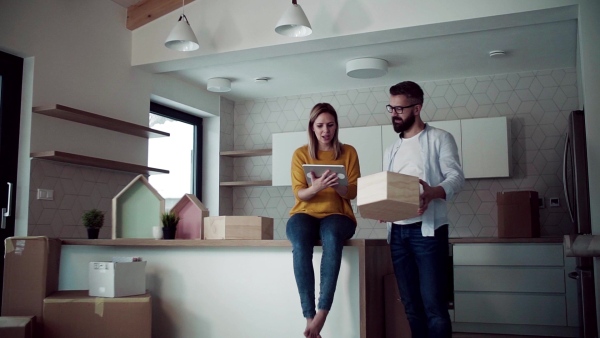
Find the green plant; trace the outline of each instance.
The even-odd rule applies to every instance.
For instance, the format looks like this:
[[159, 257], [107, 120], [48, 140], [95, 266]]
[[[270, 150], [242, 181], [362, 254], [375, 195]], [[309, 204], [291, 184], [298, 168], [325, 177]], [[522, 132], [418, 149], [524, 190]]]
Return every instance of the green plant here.
[[92, 209], [87, 211], [82, 215], [82, 217], [83, 225], [88, 228], [100, 228], [103, 226], [104, 220], [104, 213], [101, 211], [97, 209]]
[[178, 223], [180, 219], [179, 216], [172, 211], [168, 212], [166, 212], [162, 213], [161, 218], [163, 228], [176, 228]]

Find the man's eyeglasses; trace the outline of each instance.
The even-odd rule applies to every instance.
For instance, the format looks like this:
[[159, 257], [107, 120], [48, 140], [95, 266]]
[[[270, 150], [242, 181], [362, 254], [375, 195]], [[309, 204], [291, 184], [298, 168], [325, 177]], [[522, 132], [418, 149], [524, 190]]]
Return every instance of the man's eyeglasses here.
[[416, 103], [418, 104], [414, 104], [406, 106], [396, 106], [386, 105], [386, 108], [389, 113], [391, 113], [395, 112], [398, 114], [402, 114], [403, 110], [404, 109], [413, 107], [420, 104]]

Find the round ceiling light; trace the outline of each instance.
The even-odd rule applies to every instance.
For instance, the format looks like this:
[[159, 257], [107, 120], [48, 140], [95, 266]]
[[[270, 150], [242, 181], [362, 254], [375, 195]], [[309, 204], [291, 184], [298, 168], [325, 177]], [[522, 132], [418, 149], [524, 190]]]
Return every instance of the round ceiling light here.
[[372, 58], [360, 58], [346, 62], [346, 74], [350, 77], [362, 79], [375, 78], [383, 76], [387, 73], [388, 65], [387, 61], [382, 59]]
[[207, 85], [207, 90], [213, 92], [229, 92], [231, 89], [231, 82], [229, 79], [223, 78], [212, 78], [208, 80]]

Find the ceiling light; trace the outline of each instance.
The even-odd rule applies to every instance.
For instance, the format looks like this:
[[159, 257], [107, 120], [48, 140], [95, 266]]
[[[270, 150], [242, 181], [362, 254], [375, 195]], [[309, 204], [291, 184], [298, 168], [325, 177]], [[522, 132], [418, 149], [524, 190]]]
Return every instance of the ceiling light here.
[[309, 35], [313, 32], [310, 24], [305, 14], [300, 5], [298, 5], [296, 0], [292, 0], [292, 6], [288, 8], [278, 22], [276, 26], [275, 31], [279, 34], [292, 37], [304, 37]]
[[490, 57], [496, 57], [505, 56], [506, 54], [506, 52], [502, 50], [493, 50], [495, 51], [490, 51], [489, 54]]
[[373, 78], [381, 77], [387, 73], [388, 64], [386, 60], [374, 58], [360, 58], [346, 62], [346, 74], [351, 77], [356, 78], [362, 79]]
[[171, 49], [178, 51], [193, 51], [198, 49], [199, 45], [196, 37], [194, 33], [189, 24], [187, 17], [185, 16], [183, 8], [185, 4], [184, 1], [186, 0], [182, 0], [182, 14], [179, 18], [178, 22], [173, 28], [165, 42], [165, 46]]
[[213, 92], [229, 92], [231, 89], [231, 82], [229, 79], [223, 78], [212, 78], [208, 80], [207, 85], [207, 90]]

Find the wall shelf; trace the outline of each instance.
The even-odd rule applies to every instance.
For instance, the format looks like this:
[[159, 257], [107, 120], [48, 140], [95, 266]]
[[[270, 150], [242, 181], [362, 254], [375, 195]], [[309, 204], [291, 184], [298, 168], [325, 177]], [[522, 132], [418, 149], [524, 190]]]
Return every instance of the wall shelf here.
[[128, 163], [115, 161], [69, 153], [60, 151], [45, 151], [39, 152], [31, 153], [30, 157], [34, 158], [54, 161], [74, 164], [94, 167], [135, 173], [144, 175], [161, 174], [169, 174], [168, 170], [154, 168]]
[[223, 151], [219, 154], [222, 156], [233, 157], [242, 157], [263, 156], [268, 156], [272, 154], [272, 149], [258, 149], [254, 150], [239, 150], [227, 151]]
[[220, 182], [220, 186], [233, 187], [255, 186], [269, 186], [273, 185], [271, 180], [262, 180], [260, 181], [240, 181], [224, 182]]
[[140, 137], [145, 138], [149, 138], [170, 136], [169, 133], [153, 129], [143, 126], [96, 114], [69, 107], [63, 105], [55, 104], [55, 105], [35, 107], [32, 110], [33, 113], [44, 115], [101, 128]]
[[[236, 158], [243, 157], [268, 156], [272, 155], [272, 149], [256, 149], [252, 150], [240, 150], [224, 151], [220, 152], [221, 156]], [[236, 187], [259, 186], [272, 186], [272, 180], [259, 180], [255, 181], [238, 181], [224, 182], [220, 182], [220, 186], [227, 187]]]

